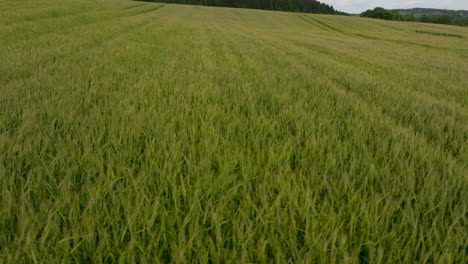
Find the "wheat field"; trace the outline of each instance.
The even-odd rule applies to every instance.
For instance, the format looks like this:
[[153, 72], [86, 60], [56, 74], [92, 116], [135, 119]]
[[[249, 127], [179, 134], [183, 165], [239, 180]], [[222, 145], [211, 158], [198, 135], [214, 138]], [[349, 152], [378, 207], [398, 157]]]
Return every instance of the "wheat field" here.
[[117, 0], [0, 0], [0, 263], [464, 263], [468, 261], [467, 223], [468, 171], [468, 28], [427, 24], [373, 20], [363, 18], [165, 4]]

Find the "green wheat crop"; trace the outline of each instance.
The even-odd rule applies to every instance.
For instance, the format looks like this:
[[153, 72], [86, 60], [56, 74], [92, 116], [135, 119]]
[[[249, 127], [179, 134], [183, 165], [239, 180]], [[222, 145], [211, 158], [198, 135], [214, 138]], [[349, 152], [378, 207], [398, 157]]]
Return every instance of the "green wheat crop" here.
[[[0, 0], [0, 263], [432, 263], [467, 263], [468, 211], [468, 28], [438, 25], [384, 21], [350, 17], [150, 3], [118, 0]], [[433, 32], [461, 36], [456, 38], [414, 32]]]

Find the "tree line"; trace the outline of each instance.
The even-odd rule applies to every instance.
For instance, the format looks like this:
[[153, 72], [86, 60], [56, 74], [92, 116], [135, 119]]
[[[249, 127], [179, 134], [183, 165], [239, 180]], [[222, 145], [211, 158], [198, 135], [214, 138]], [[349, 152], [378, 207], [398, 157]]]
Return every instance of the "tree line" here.
[[145, 0], [149, 2], [159, 2], [181, 4], [196, 5], [213, 6], [222, 7], [245, 8], [269, 10], [307, 13], [330, 14], [338, 14], [345, 15], [345, 13], [335, 10], [332, 6], [313, 0]]
[[428, 23], [432, 23], [452, 25], [468, 26], [468, 17], [454, 17], [450, 15], [446, 14], [441, 15], [437, 16], [432, 16], [424, 14], [421, 16], [417, 16], [413, 13], [405, 13], [403, 14], [398, 11], [394, 10], [389, 10], [379, 7], [364, 12], [359, 16], [364, 17], [382, 19], [387, 20], [404, 21], [408, 21]]

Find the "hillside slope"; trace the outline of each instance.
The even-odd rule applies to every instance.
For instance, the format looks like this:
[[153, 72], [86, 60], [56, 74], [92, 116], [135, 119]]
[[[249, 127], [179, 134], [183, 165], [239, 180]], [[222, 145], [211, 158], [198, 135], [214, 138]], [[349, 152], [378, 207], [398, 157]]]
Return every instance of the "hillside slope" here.
[[0, 239], [0, 263], [87, 263], [91, 262], [152, 263], [157, 262], [238, 263], [467, 263], [466, 240], [468, 137], [468, 28], [334, 16], [121, 1], [55, 0], [18, 1], [4, 0], [0, 2]]

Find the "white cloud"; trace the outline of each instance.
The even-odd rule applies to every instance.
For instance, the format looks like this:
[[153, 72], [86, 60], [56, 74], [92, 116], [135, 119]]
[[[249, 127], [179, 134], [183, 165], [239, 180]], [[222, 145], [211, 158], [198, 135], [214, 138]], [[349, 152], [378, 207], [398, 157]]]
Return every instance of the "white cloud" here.
[[408, 5], [413, 6], [417, 5], [424, 4], [425, 1], [423, 0], [409, 0], [408, 3]]

